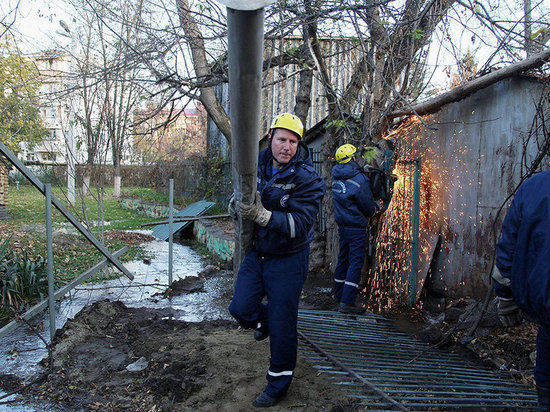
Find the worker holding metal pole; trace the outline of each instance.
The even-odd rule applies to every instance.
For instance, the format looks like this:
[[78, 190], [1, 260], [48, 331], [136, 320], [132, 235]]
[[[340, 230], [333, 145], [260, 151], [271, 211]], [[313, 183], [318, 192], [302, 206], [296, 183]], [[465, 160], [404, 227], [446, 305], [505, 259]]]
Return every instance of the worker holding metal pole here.
[[[233, 298], [228, 310], [243, 328], [255, 328], [254, 337], [257, 341], [270, 337], [270, 363], [266, 378], [268, 382], [266, 388], [252, 403], [257, 407], [272, 407], [286, 394], [292, 380], [297, 356], [297, 321], [299, 298], [308, 272], [310, 244], [313, 238], [313, 225], [319, 211], [321, 200], [325, 192], [325, 185], [321, 177], [315, 172], [307, 147], [302, 143], [303, 125], [299, 118], [289, 113], [283, 113], [275, 118], [270, 129], [267, 148], [259, 154], [258, 169], [258, 189], [252, 202], [234, 201], [234, 210], [238, 216], [254, 223], [253, 247], [246, 255], [239, 270]], [[267, 296], [267, 304], [261, 302]]]
[[[274, 406], [286, 393], [291, 382], [297, 356], [297, 317], [299, 297], [308, 271], [309, 245], [313, 237], [313, 226], [325, 188], [324, 183], [313, 167], [307, 147], [301, 143], [303, 124], [299, 118], [288, 113], [275, 117], [269, 133], [269, 147], [258, 155], [261, 100], [261, 81], [263, 50], [263, 8], [272, 1], [240, 1], [224, 0], [220, 3], [227, 5], [229, 79], [234, 195], [228, 208], [235, 219], [236, 252], [234, 256], [234, 266], [237, 276], [234, 295], [228, 310], [244, 328], [256, 328], [254, 336], [257, 341], [270, 337], [271, 356], [266, 388], [252, 403], [257, 407]], [[267, 305], [261, 302], [267, 296]]]

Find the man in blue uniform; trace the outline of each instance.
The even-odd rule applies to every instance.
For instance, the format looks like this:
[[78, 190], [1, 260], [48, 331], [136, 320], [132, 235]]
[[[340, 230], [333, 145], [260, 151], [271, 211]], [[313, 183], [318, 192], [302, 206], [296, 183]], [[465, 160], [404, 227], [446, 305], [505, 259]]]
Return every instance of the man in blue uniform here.
[[339, 311], [344, 313], [361, 314], [365, 312], [364, 308], [355, 305], [356, 297], [366, 250], [367, 233], [366, 229], [369, 217], [375, 214], [380, 208], [378, 203], [373, 199], [368, 178], [363, 170], [355, 161], [356, 147], [350, 144], [344, 144], [337, 149], [335, 156], [336, 164], [332, 170], [332, 188], [333, 204], [335, 220], [338, 225], [339, 243], [339, 249], [338, 260], [334, 276], [334, 297], [339, 303]]
[[[313, 225], [319, 210], [321, 200], [325, 192], [325, 185], [322, 179], [314, 170], [307, 147], [302, 143], [303, 125], [299, 118], [289, 113], [283, 113], [275, 118], [271, 126], [269, 137], [269, 147], [259, 153], [258, 170], [258, 191], [254, 202], [250, 204], [236, 202], [235, 209], [242, 217], [255, 222], [253, 249], [247, 253], [239, 270], [233, 298], [228, 310], [243, 328], [255, 328], [254, 338], [260, 341], [270, 336], [270, 363], [266, 378], [268, 382], [266, 388], [253, 402], [254, 406], [261, 407], [273, 406], [286, 394], [292, 379], [297, 357], [297, 314], [300, 295], [308, 272], [309, 256], [309, 245], [313, 238]], [[261, 302], [267, 296], [267, 305]]]
[[520, 323], [522, 319], [520, 309], [539, 324], [537, 339], [537, 353], [534, 374], [538, 395], [538, 411], [550, 411], [550, 170], [535, 175], [525, 181], [519, 188], [510, 206], [502, 226], [501, 236], [497, 246], [496, 267], [493, 274], [495, 292], [498, 298], [498, 311], [499, 317], [504, 326], [514, 326]]

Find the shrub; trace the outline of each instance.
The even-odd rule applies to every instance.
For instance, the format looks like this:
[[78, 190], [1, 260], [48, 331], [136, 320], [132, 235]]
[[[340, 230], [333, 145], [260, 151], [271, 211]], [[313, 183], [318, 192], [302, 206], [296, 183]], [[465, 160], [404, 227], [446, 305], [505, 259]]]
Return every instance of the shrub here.
[[32, 260], [25, 251], [19, 253], [9, 250], [10, 237], [3, 242], [0, 246], [0, 287], [1, 291], [0, 302], [1, 307], [0, 316], [3, 320], [7, 319], [12, 311], [23, 312], [47, 295], [48, 289], [46, 262], [44, 258], [40, 256]]

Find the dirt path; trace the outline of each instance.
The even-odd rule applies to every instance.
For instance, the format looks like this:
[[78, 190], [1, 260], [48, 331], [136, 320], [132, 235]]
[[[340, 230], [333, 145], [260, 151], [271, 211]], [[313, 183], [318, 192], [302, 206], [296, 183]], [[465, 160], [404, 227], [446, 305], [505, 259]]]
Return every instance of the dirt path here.
[[[168, 311], [127, 308], [123, 303], [103, 301], [86, 307], [57, 333], [54, 343], [52, 371], [41, 385], [32, 387], [26, 394], [57, 404], [62, 410], [141, 411], [245, 411], [252, 410], [251, 400], [264, 389], [269, 352], [268, 340], [259, 343], [253, 340], [251, 331], [238, 329], [236, 323], [229, 321], [213, 321], [190, 323], [172, 320]], [[276, 407], [269, 410], [324, 411], [352, 411], [357, 409], [345, 394], [303, 360], [299, 359], [294, 382], [286, 398]], [[125, 368], [141, 358], [148, 364], [143, 371], [130, 372]]]

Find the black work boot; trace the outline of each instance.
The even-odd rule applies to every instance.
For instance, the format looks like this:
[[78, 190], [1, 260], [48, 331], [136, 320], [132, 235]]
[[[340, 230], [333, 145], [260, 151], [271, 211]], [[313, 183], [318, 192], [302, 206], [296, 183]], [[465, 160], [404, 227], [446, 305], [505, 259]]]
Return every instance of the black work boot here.
[[263, 392], [258, 396], [257, 396], [253, 402], [254, 407], [269, 407], [273, 406], [280, 400], [269, 395], [265, 392]]
[[258, 325], [254, 332], [254, 339], [258, 341], [261, 341], [265, 339], [269, 336], [269, 331], [267, 322], [263, 322], [265, 323], [258, 323]]
[[550, 412], [550, 388], [542, 387], [537, 385], [538, 403], [537, 408], [537, 412]]
[[354, 305], [350, 305], [346, 303], [342, 302], [340, 302], [339, 308], [339, 312], [343, 313], [352, 314], [363, 314], [366, 312], [366, 308], [358, 307]]

